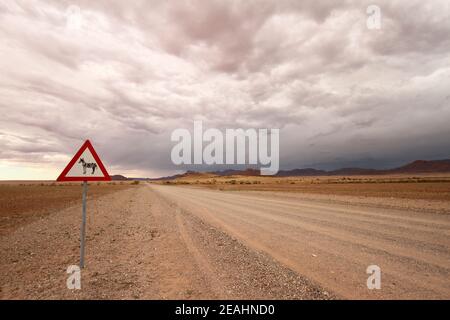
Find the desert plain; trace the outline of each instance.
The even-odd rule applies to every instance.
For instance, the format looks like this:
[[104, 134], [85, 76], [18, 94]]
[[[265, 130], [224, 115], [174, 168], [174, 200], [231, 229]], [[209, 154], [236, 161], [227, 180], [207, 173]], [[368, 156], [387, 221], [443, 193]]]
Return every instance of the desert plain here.
[[[81, 185], [77, 183], [58, 184], [50, 181], [0, 182], [0, 299], [450, 299], [450, 174], [310, 177], [270, 177], [236, 176], [220, 177], [208, 174], [193, 174], [172, 180], [149, 181], [118, 181], [89, 184], [86, 254], [86, 267], [82, 271], [82, 290], [69, 290], [66, 284], [68, 267], [79, 263], [79, 231], [81, 219]], [[379, 265], [382, 275], [381, 290], [368, 290], [366, 268], [371, 265]]]

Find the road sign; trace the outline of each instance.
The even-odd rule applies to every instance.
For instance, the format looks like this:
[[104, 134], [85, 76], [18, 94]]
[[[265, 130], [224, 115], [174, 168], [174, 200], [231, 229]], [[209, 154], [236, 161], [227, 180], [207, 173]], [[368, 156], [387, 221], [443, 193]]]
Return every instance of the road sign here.
[[89, 140], [87, 140], [66, 167], [60, 175], [56, 181], [62, 182], [67, 181], [110, 181], [111, 179], [108, 173], [103, 164]]
[[80, 231], [80, 268], [84, 268], [85, 242], [86, 220], [86, 208], [88, 181], [110, 181], [111, 179], [103, 164], [89, 140], [87, 140], [66, 167], [57, 179], [58, 182], [71, 181], [83, 181], [82, 206], [82, 221]]

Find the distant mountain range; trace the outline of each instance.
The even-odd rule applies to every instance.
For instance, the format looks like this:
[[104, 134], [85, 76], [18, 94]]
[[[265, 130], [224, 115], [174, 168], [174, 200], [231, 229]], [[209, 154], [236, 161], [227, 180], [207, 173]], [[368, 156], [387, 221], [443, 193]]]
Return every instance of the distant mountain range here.
[[280, 171], [277, 176], [340, 176], [363, 175], [372, 175], [395, 174], [433, 173], [443, 173], [450, 172], [450, 158], [445, 160], [438, 160], [432, 161], [418, 160], [397, 168], [381, 170], [361, 168], [344, 168], [330, 171], [311, 169], [313, 168], [303, 169], [297, 169], [285, 171]]
[[[280, 170], [276, 176], [281, 177], [316, 176], [343, 176], [366, 175], [402, 174], [436, 173], [446, 173], [450, 172], [450, 159], [443, 160], [434, 160], [432, 161], [418, 160], [397, 168], [383, 170], [359, 168], [345, 168], [329, 171], [310, 168], [287, 170]], [[217, 176], [260, 176], [260, 171], [256, 169], [247, 169], [245, 170], [230, 170], [210, 172], [203, 172], [187, 171], [187, 173], [153, 179], [148, 178], [130, 178], [120, 175], [116, 175], [112, 176], [112, 180], [118, 181], [129, 180], [173, 180], [179, 178], [188, 177], [192, 178], [194, 177]]]

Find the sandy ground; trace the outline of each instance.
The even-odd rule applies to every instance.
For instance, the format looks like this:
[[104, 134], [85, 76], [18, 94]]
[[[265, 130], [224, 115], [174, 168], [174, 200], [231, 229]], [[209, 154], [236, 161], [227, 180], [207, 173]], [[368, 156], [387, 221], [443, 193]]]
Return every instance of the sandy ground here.
[[79, 227], [81, 215], [81, 207], [77, 205], [42, 217], [0, 237], [0, 250], [2, 258], [0, 262], [0, 298], [5, 299], [239, 299], [327, 299], [336, 297], [316, 284], [283, 265], [264, 252], [249, 247], [241, 241], [184, 209], [149, 186], [143, 186], [120, 191], [88, 202], [88, 217], [86, 267], [82, 272], [82, 290], [68, 290], [66, 286], [67, 276], [66, 271], [69, 265], [77, 264], [79, 260]]
[[[156, 191], [206, 222], [234, 237], [252, 249], [263, 252], [299, 274], [303, 275], [343, 298], [410, 299], [422, 298], [429, 299], [450, 299], [450, 216], [449, 204], [430, 202], [423, 200], [418, 201], [376, 199], [364, 198], [356, 206], [354, 197], [290, 194], [271, 192], [226, 192], [187, 187], [153, 186]], [[366, 285], [367, 277], [366, 270], [369, 265], [378, 265], [382, 272], [382, 290], [368, 290]], [[417, 211], [421, 205], [427, 210]], [[397, 201], [398, 210], [393, 202]]]
[[[0, 181], [0, 236], [4, 235], [16, 229], [21, 226], [50, 214], [54, 212], [65, 208], [71, 205], [79, 204], [82, 192], [81, 183], [31, 182], [22, 181], [20, 182], [8, 182]], [[92, 199], [107, 194], [133, 187], [130, 183], [119, 184], [114, 182], [108, 183], [100, 183], [90, 184], [89, 189], [89, 194]]]
[[367, 176], [331, 176], [309, 177], [281, 177], [259, 176], [227, 176], [219, 177], [206, 174], [192, 175], [174, 180], [154, 182], [165, 185], [186, 185], [225, 191], [255, 191], [314, 194], [361, 197], [405, 199], [410, 200], [425, 200], [450, 202], [450, 174], [443, 174], [393, 175]]
[[[189, 187], [152, 185], [145, 184], [88, 200], [87, 265], [82, 272], [82, 290], [68, 290], [66, 286], [67, 267], [79, 262], [79, 226], [81, 218], [81, 203], [45, 215], [0, 236], [0, 298], [5, 299], [298, 299], [328, 299], [339, 298], [374, 299], [426, 298], [450, 299], [450, 209], [448, 203], [422, 200], [388, 199], [249, 191], [220, 191]], [[382, 269], [382, 290], [367, 290], [366, 268], [374, 263]]]

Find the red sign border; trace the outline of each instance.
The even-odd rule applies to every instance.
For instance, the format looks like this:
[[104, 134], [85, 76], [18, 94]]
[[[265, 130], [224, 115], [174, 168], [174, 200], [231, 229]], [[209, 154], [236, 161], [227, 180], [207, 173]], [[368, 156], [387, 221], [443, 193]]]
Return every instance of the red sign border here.
[[[112, 180], [102, 162], [99, 157], [90, 141], [86, 140], [85, 142], [66, 167], [56, 180], [57, 182], [80, 181], [110, 181]], [[66, 176], [75, 163], [82, 154], [88, 148], [104, 176], [102, 177], [68, 177]]]

